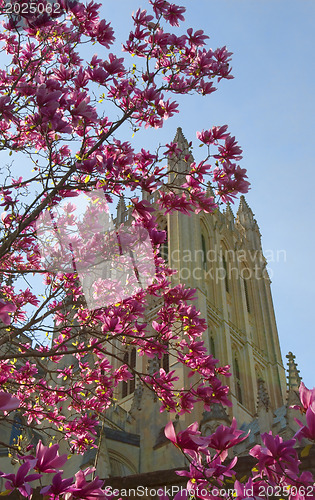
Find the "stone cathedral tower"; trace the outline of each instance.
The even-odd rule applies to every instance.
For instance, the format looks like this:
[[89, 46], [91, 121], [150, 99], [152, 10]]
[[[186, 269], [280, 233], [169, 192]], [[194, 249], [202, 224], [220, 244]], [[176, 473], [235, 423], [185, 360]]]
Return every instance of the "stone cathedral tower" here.
[[[270, 400], [270, 408], [274, 410], [283, 404], [286, 394], [286, 385], [285, 372], [282, 361], [270, 287], [270, 282], [262, 249], [260, 232], [252, 211], [242, 195], [235, 218], [229, 204], [223, 212], [217, 211], [213, 214], [200, 213], [188, 216], [176, 211], [161, 220], [161, 226], [168, 231], [168, 244], [163, 253], [168, 257], [169, 266], [177, 270], [174, 280], [196, 289], [198, 300], [196, 306], [207, 321], [208, 330], [204, 339], [209, 352], [219, 359], [222, 365], [227, 364], [231, 366], [232, 375], [230, 389], [233, 406], [233, 414], [239, 422], [250, 422], [256, 412], [259, 386], [263, 383]], [[169, 175], [172, 182], [182, 184], [187, 168], [187, 163], [193, 160], [189, 151], [187, 141], [179, 127], [174, 140], [183, 152], [181, 159], [169, 163]], [[203, 415], [194, 415], [201, 420]]]
[[[230, 206], [211, 214], [201, 213], [188, 216], [178, 212], [158, 217], [160, 228], [167, 231], [167, 241], [161, 250], [170, 267], [176, 269], [177, 273], [173, 275], [174, 285], [180, 282], [197, 290], [197, 299], [194, 304], [207, 321], [208, 328], [203, 337], [208, 351], [220, 360], [220, 365], [231, 365], [232, 378], [223, 380], [230, 385], [230, 398], [234, 406], [226, 411], [221, 405], [215, 405], [211, 412], [206, 412], [197, 404], [191, 414], [182, 415], [176, 422], [177, 431], [198, 420], [203, 434], [212, 431], [221, 423], [227, 425], [235, 415], [239, 426], [249, 427], [260, 418], [260, 426], [271, 426], [276, 410], [285, 407], [287, 390], [285, 371], [282, 361], [268, 274], [262, 250], [259, 228], [250, 208], [242, 195], [235, 217]], [[148, 472], [182, 465], [165, 439], [163, 430], [170, 416], [159, 412], [159, 405], [148, 392], [132, 381], [121, 390], [119, 405], [108, 415], [113, 424], [119, 421], [119, 426], [133, 436], [139, 436], [139, 446], [135, 450], [139, 466], [134, 472]], [[169, 161], [169, 179], [177, 186], [184, 182], [188, 164], [193, 161], [187, 141], [179, 127], [174, 140], [182, 151], [181, 158]], [[184, 378], [186, 374], [181, 364], [170, 358], [168, 368], [177, 371], [182, 386], [190, 383]], [[124, 222], [129, 217], [122, 199], [117, 208], [117, 223]], [[128, 360], [136, 367], [143, 370], [145, 361], [135, 355]], [[153, 206], [160, 193], [144, 196]], [[154, 309], [148, 315], [148, 320], [154, 319]], [[150, 367], [154, 371], [158, 370], [159, 365]]]
[[[200, 213], [189, 216], [176, 212], [163, 216], [157, 214], [160, 228], [167, 231], [167, 240], [161, 249], [162, 255], [177, 272], [172, 277], [175, 286], [179, 282], [196, 289], [197, 300], [193, 303], [206, 320], [208, 327], [204, 335], [205, 344], [209, 352], [219, 359], [221, 365], [230, 364], [232, 377], [222, 381], [229, 384], [232, 408], [226, 409], [216, 403], [208, 413], [198, 403], [190, 414], [186, 414], [175, 419], [176, 433], [197, 420], [200, 424], [200, 430], [205, 434], [212, 432], [220, 424], [229, 425], [234, 415], [243, 431], [251, 430], [249, 438], [238, 446], [237, 453], [246, 455], [248, 448], [260, 441], [260, 433], [272, 430], [286, 439], [291, 438], [297, 429], [291, 404], [298, 404], [298, 388], [301, 381], [293, 353], [288, 353], [288, 382], [282, 361], [270, 287], [270, 282], [262, 249], [260, 231], [251, 209], [242, 195], [235, 217], [229, 204], [223, 211], [218, 210], [212, 214]], [[120, 383], [117, 389], [117, 403], [108, 409], [101, 433], [107, 439], [102, 439], [96, 473], [103, 478], [118, 476], [115, 484], [118, 488], [122, 486], [121, 476], [128, 476], [129, 486], [133, 487], [146, 481], [152, 486], [157, 485], [162, 486], [175, 479], [171, 469], [187, 465], [174, 446], [164, 436], [164, 426], [173, 415], [159, 412], [159, 403], [150, 390], [141, 386], [137, 380]], [[187, 167], [193, 160], [187, 141], [179, 127], [174, 140], [182, 151], [181, 157], [169, 161], [169, 179], [175, 186], [184, 183]], [[161, 367], [157, 360], [148, 360], [136, 355], [136, 349], [123, 351], [124, 361], [141, 372], [148, 371], [156, 372]], [[70, 469], [65, 471], [67, 476], [86, 466], [95, 464], [96, 449], [72, 460]], [[162, 358], [162, 366], [167, 370], [177, 370], [181, 387], [189, 383], [182, 365], [171, 357]], [[117, 225], [128, 222], [130, 213], [121, 197], [117, 209]], [[158, 304], [153, 304], [148, 313], [148, 323], [153, 320]], [[143, 196], [154, 206], [159, 193]]]
[[[208, 327], [205, 340], [208, 350], [224, 364], [230, 364], [232, 372], [230, 387], [233, 406], [233, 413], [239, 422], [249, 422], [256, 412], [259, 384], [263, 382], [270, 400], [270, 407], [272, 411], [282, 405], [286, 394], [285, 372], [283, 367], [266, 263], [262, 250], [260, 232], [252, 211], [242, 195], [236, 217], [235, 218], [229, 204], [223, 212], [218, 211], [213, 214], [200, 213], [187, 216], [178, 212], [173, 213], [164, 220], [168, 235], [168, 258], [170, 266], [178, 271], [174, 278], [188, 286], [197, 289], [198, 302], [196, 306], [207, 321]], [[187, 141], [179, 127], [174, 140], [183, 152], [181, 161], [170, 161], [170, 180], [181, 185], [187, 166], [189, 151]]]

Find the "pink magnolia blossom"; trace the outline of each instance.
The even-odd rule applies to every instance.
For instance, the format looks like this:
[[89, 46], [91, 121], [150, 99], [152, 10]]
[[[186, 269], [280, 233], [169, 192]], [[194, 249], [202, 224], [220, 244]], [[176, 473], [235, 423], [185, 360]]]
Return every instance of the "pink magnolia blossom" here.
[[75, 474], [75, 483], [69, 487], [68, 491], [65, 495], [65, 500], [72, 500], [76, 499], [83, 500], [95, 500], [96, 498], [99, 500], [107, 500], [107, 496], [104, 490], [101, 489], [104, 483], [104, 482], [97, 477], [91, 481], [87, 481], [86, 478], [89, 475], [94, 471], [94, 468], [88, 468], [84, 470], [81, 470]]
[[[236, 479], [234, 486], [237, 496], [239, 500], [258, 500], [262, 497], [258, 494], [262, 491], [266, 491], [268, 486], [267, 482], [261, 481], [254, 481], [250, 477], [246, 483], [242, 483]], [[253, 496], [249, 496], [249, 492], [253, 492]]]
[[166, 12], [164, 12], [163, 16], [171, 25], [172, 26], [179, 26], [179, 21], [184, 21], [185, 19], [183, 15], [183, 14], [186, 10], [185, 7], [181, 7], [174, 4], [168, 4], [168, 8]]
[[11, 320], [11, 318], [8, 313], [10, 313], [15, 312], [17, 308], [14, 303], [6, 302], [2, 299], [0, 299], [0, 320], [7, 326], [10, 324]]
[[189, 466], [189, 470], [184, 470], [176, 471], [177, 475], [188, 478], [187, 486], [187, 490], [196, 490], [196, 487], [204, 487], [206, 490], [208, 483], [204, 473], [204, 467], [201, 462], [201, 457], [195, 454], [195, 459], [191, 462]]
[[176, 156], [175, 157], [180, 155], [182, 151], [179, 147], [178, 149], [178, 144], [174, 142], [169, 143], [171, 144], [166, 144], [167, 150], [165, 153], [169, 158]]
[[194, 46], [201, 46], [205, 44], [205, 40], [206, 40], [209, 38], [206, 34], [205, 36], [203, 30], [198, 30], [195, 32], [194, 33], [192, 28], [189, 28], [187, 31], [188, 39], [190, 44]]
[[36, 449], [36, 453], [35, 457], [31, 456], [22, 457], [29, 462], [35, 470], [44, 473], [51, 473], [55, 472], [61, 468], [67, 460], [67, 454], [60, 456], [58, 454], [59, 444], [55, 444], [50, 447], [44, 446], [40, 440], [37, 445]]
[[[215, 449], [219, 453], [222, 460], [226, 458], [228, 454], [228, 449], [245, 440], [248, 436], [248, 434], [244, 435], [243, 431], [237, 429], [237, 423], [235, 417], [233, 417], [231, 426], [229, 427], [222, 425], [219, 426], [216, 430], [211, 436], [207, 438], [207, 445], [211, 448]], [[198, 443], [198, 439], [194, 440]]]
[[225, 139], [230, 135], [226, 133], [228, 127], [229, 126], [225, 125], [219, 127], [217, 126], [207, 131], [197, 132], [196, 134], [198, 139], [202, 142], [208, 145], [209, 145], [214, 142], [220, 140]]
[[[201, 436], [201, 432], [197, 430], [199, 426], [198, 422], [195, 422], [189, 426], [186, 430], [180, 432], [176, 435], [173, 423], [169, 422], [165, 427], [164, 431], [165, 435], [173, 444], [181, 449], [185, 452], [189, 452], [191, 450], [197, 451], [201, 446], [202, 448], [203, 438], [199, 436]], [[201, 442], [197, 444], [193, 438], [194, 436], [198, 436]]]
[[205, 476], [208, 478], [215, 478], [219, 485], [223, 485], [226, 478], [235, 476], [235, 471], [233, 468], [236, 464], [238, 459], [235, 457], [227, 464], [223, 463], [226, 457], [219, 456], [213, 457], [209, 454], [206, 457], [206, 461]]
[[12, 474], [1, 474], [4, 479], [6, 479], [5, 486], [6, 490], [11, 491], [16, 489], [20, 492], [22, 496], [30, 498], [31, 492], [32, 494], [32, 489], [29, 483], [34, 481], [40, 478], [42, 474], [35, 473], [37, 474], [28, 474], [28, 473], [32, 467], [33, 463], [29, 461], [25, 461], [19, 468], [16, 474], [10, 473]]
[[295, 420], [301, 428], [299, 430], [295, 435], [296, 438], [300, 440], [304, 437], [311, 440], [311, 441], [315, 441], [315, 401], [313, 401], [306, 411], [306, 425], [303, 425], [303, 424], [300, 420], [295, 418]]
[[282, 474], [283, 470], [282, 466], [284, 466], [294, 473], [298, 473], [298, 466], [299, 462], [295, 448], [294, 450], [295, 439], [285, 441], [279, 436], [273, 436], [271, 432], [262, 434], [261, 438], [265, 446], [256, 445], [249, 451], [250, 455], [258, 459], [258, 467], [261, 474], [264, 470], [267, 474], [267, 476], [272, 478], [274, 473], [278, 474]]
[[44, 497], [50, 495], [52, 499], [56, 498], [57, 495], [63, 494], [68, 492], [70, 488], [70, 487], [73, 483], [73, 479], [72, 477], [67, 479], [62, 479], [62, 472], [57, 472], [52, 479], [51, 485], [46, 486], [44, 487], [40, 490], [40, 494], [44, 495]]
[[[170, 143], [152, 152], [119, 139], [119, 130], [128, 123], [136, 133], [139, 128], [160, 127], [178, 111], [177, 94], [211, 94], [221, 78], [230, 79], [230, 52], [224, 47], [212, 50], [205, 46], [207, 37], [202, 30], [175, 30], [184, 19], [185, 8], [166, 0], [148, 1], [151, 12], [139, 9], [132, 17], [133, 27], [123, 49], [134, 57], [134, 66], [129, 70], [120, 56], [98, 49], [111, 47], [116, 37], [109, 22], [100, 18], [100, 3], [59, 0], [63, 16], [27, 17], [23, 31], [9, 23], [0, 35], [10, 71], [0, 70], [0, 109], [2, 117], [0, 128], [3, 148], [20, 157], [32, 155], [34, 172], [13, 182], [10, 171], [2, 191], [1, 203], [7, 212], [3, 218], [6, 241], [0, 248], [0, 264], [4, 299], [0, 301], [0, 319], [8, 327], [13, 312], [21, 333], [36, 336], [39, 331], [55, 332], [52, 343], [35, 348], [48, 363], [54, 375], [44, 378], [31, 341], [21, 340], [18, 363], [0, 359], [0, 381], [17, 386], [16, 399], [21, 402], [27, 424], [40, 425], [48, 419], [52, 427], [61, 429], [73, 452], [83, 453], [95, 445], [99, 415], [105, 413], [113, 399], [117, 385], [132, 376], [126, 363], [119, 367], [107, 361], [107, 344], [119, 342], [150, 358], [172, 352], [189, 376], [193, 375], [197, 381], [188, 389], [179, 389], [175, 384], [178, 375], [159, 370], [152, 376], [142, 373], [143, 379], [161, 400], [161, 410], [180, 413], [190, 412], [196, 402], [202, 402], [207, 410], [215, 401], [229, 405], [226, 388], [217, 375], [228, 375], [226, 367], [219, 367], [205, 349], [201, 338], [207, 326], [192, 303], [194, 292], [180, 285], [172, 286], [170, 278], [174, 273], [157, 254], [166, 234], [159, 230], [155, 206], [135, 196], [135, 190], [150, 194], [159, 189], [158, 206], [163, 215], [173, 211], [189, 214], [217, 209], [216, 201], [206, 193], [205, 186], [209, 179], [222, 201], [247, 190], [246, 172], [231, 161], [240, 156], [240, 148], [225, 126], [211, 128], [198, 137], [210, 147], [204, 162], [190, 164], [191, 156], [186, 150], [183, 160], [187, 166], [184, 182], [171, 186], [164, 158], [181, 154], [177, 145]], [[83, 185], [89, 191], [100, 189], [110, 204], [126, 190], [134, 219], [131, 227], [144, 228], [149, 233], [154, 250], [155, 279], [145, 290], [139, 288], [134, 295], [91, 311], [86, 307], [81, 286], [72, 266], [57, 273], [43, 272], [36, 224], [40, 215], [53, 210], [67, 199], [75, 199]], [[76, 235], [71, 238], [71, 258], [90, 264], [100, 241], [101, 215], [97, 208], [79, 222], [71, 203], [56, 220], [63, 236], [66, 224], [83, 227], [88, 241], [75, 251]], [[63, 466], [66, 457], [58, 455], [56, 444], [49, 449], [40, 442], [36, 467], [43, 473]], [[78, 498], [89, 497], [83, 472], [76, 479], [76, 490], [57, 473], [52, 484], [56, 491]], [[24, 276], [43, 273], [46, 296], [33, 293], [25, 286], [17, 291], [11, 271]], [[96, 293], [105, 289], [114, 296], [119, 284], [101, 277], [91, 288]], [[161, 301], [153, 323], [146, 322], [146, 311], [151, 299]], [[86, 58], [80, 49], [87, 43], [95, 44], [97, 55]], [[61, 262], [67, 255], [57, 244], [52, 246], [53, 255]], [[69, 355], [72, 360], [62, 369], [56, 365]], [[193, 441], [190, 433], [191, 452], [204, 448]], [[184, 327], [180, 335], [172, 326], [178, 324]], [[116, 111], [109, 116], [112, 106], [103, 105], [109, 101], [115, 106]], [[216, 170], [211, 160], [216, 156], [220, 167]], [[64, 416], [65, 406], [71, 414], [71, 419]], [[94, 481], [95, 497], [99, 492], [98, 483]], [[104, 258], [108, 249], [102, 247]]]
[[20, 405], [20, 400], [14, 396], [8, 393], [1, 391], [0, 392], [0, 410], [5, 411], [9, 411], [17, 409]]
[[298, 409], [303, 413], [305, 413], [310, 406], [314, 403], [315, 399], [315, 388], [311, 389], [306, 388], [305, 384], [302, 381], [299, 388], [299, 392], [300, 400], [303, 406], [297, 405], [292, 406], [292, 408]]

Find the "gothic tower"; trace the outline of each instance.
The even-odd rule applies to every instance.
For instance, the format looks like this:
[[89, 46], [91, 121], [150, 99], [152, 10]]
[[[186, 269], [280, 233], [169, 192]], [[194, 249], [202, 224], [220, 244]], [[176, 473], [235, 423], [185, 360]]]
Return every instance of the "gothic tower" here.
[[[201, 431], [206, 434], [213, 431], [220, 424], [227, 425], [235, 415], [239, 426], [248, 426], [258, 417], [266, 423], [272, 421], [275, 411], [286, 404], [286, 378], [282, 361], [268, 274], [262, 248], [260, 231], [251, 209], [242, 195], [235, 217], [229, 203], [223, 211], [219, 210], [209, 214], [202, 212], [188, 216], [177, 211], [166, 216], [157, 213], [160, 228], [167, 231], [167, 241], [161, 250], [163, 257], [168, 260], [169, 266], [178, 272], [172, 276], [174, 286], [179, 282], [196, 290], [197, 300], [193, 303], [201, 312], [201, 317], [206, 319], [208, 327], [204, 335], [205, 344], [209, 352], [219, 359], [221, 365], [230, 364], [232, 376], [222, 381], [230, 386], [230, 398], [233, 404], [232, 408], [226, 409], [216, 404], [210, 412], [204, 412], [201, 404], [196, 405], [192, 413], [183, 415], [175, 421], [177, 430], [183, 429], [196, 420], [200, 422]], [[122, 388], [119, 404], [127, 416], [125, 429], [140, 435], [140, 459], [139, 472], [148, 472], [182, 465], [166, 445], [163, 428], [170, 416], [159, 413], [157, 401], [136, 383], [131, 381]], [[193, 159], [186, 139], [179, 127], [174, 140], [182, 151], [181, 156], [169, 159], [169, 181], [175, 189], [185, 181], [185, 176]], [[184, 367], [170, 356], [168, 368], [177, 371], [180, 387], [190, 385]], [[148, 362], [131, 352], [126, 352], [126, 359], [138, 369], [143, 370]], [[126, 220], [127, 210], [121, 199], [117, 216], [118, 222]], [[154, 207], [159, 192], [149, 195], [145, 192], [144, 196]], [[148, 320], [154, 320], [154, 304], [148, 314]], [[209, 196], [213, 194], [209, 186]]]
[[[157, 212], [159, 227], [167, 231], [167, 240], [161, 249], [161, 253], [171, 268], [178, 270], [172, 277], [174, 285], [181, 283], [196, 290], [197, 300], [193, 303], [206, 320], [208, 326], [204, 336], [205, 344], [209, 352], [219, 359], [221, 365], [230, 364], [232, 377], [222, 381], [230, 386], [230, 398], [233, 404], [232, 408], [226, 409], [220, 404], [213, 405], [210, 412], [203, 411], [202, 405], [196, 405], [191, 414], [185, 414], [175, 419], [175, 428], [178, 432], [197, 420], [204, 435], [213, 432], [219, 424], [228, 425], [234, 415], [243, 431], [252, 430], [248, 440], [239, 445], [238, 453], [246, 452], [247, 446], [259, 442], [259, 433], [272, 429], [287, 439], [292, 437], [297, 429], [291, 405], [298, 404], [298, 389], [301, 379], [293, 353], [288, 354], [288, 390], [282, 361], [268, 274], [262, 248], [260, 231], [251, 209], [242, 195], [235, 216], [229, 203], [224, 210], [216, 210], [212, 215], [201, 212], [190, 216], [177, 212], [163, 216]], [[101, 440], [100, 455], [96, 472], [102, 477], [113, 476], [124, 476], [176, 468], [185, 465], [185, 461], [172, 444], [164, 437], [164, 427], [172, 415], [159, 412], [159, 402], [150, 390], [140, 385], [137, 380], [131, 379], [117, 386], [117, 404], [111, 406], [106, 413], [102, 431], [106, 439]], [[117, 343], [112, 348], [126, 364], [141, 372], [155, 373], [161, 365], [166, 371], [175, 369], [180, 379], [178, 387], [189, 386], [186, 371], [172, 356], [163, 358], [160, 363], [157, 359], [148, 360], [137, 355], [136, 350]], [[169, 181], [175, 189], [186, 181], [185, 176], [193, 159], [186, 139], [179, 127], [174, 140], [182, 152], [180, 156], [169, 160]], [[72, 460], [66, 475], [71, 475], [80, 468], [95, 464], [96, 450], [90, 450], [81, 459], [79, 455]], [[130, 210], [121, 196], [117, 209], [117, 225], [130, 221]], [[154, 319], [159, 306], [153, 302], [147, 314], [148, 324]], [[154, 207], [160, 192], [143, 195]], [[3, 427], [0, 431], [7, 434], [10, 429]], [[70, 364], [68, 356], [62, 361]], [[82, 331], [82, 341], [87, 333]], [[213, 195], [209, 186], [209, 196]], [[73, 326], [80, 328], [74, 321]]]
[[[260, 231], [251, 209], [242, 195], [235, 218], [229, 203], [223, 212], [219, 210], [211, 214], [201, 213], [188, 216], [179, 212], [175, 212], [161, 219], [161, 227], [167, 230], [168, 238], [167, 249], [163, 252], [167, 256], [170, 267], [178, 270], [173, 279], [197, 290], [197, 306], [209, 326], [204, 338], [208, 350], [224, 364], [231, 365], [230, 394], [233, 405], [229, 416], [235, 416], [240, 424], [250, 422], [256, 413], [259, 388], [263, 382], [271, 411], [283, 405], [286, 395], [286, 385], [285, 372], [282, 361], [270, 287], [270, 282], [262, 249]], [[179, 127], [174, 140], [182, 151], [181, 157], [169, 160], [169, 181], [176, 185], [182, 184], [189, 165], [193, 160], [187, 141]], [[189, 421], [202, 420], [201, 409], [197, 408], [194, 415], [186, 416]]]

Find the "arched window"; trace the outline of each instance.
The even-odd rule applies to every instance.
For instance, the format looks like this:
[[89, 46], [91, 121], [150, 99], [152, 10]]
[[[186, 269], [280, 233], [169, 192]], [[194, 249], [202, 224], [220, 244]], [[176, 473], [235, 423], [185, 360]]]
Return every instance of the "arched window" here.
[[132, 474], [136, 474], [135, 463], [132, 463], [127, 457], [122, 455], [115, 450], [109, 450], [108, 454], [110, 463], [111, 473], [111, 477], [120, 476], [127, 476]]
[[237, 357], [234, 357], [233, 363], [234, 367], [235, 384], [236, 392], [236, 396], [238, 400], [241, 404], [243, 404], [243, 400], [241, 383], [241, 379], [239, 365]]
[[[136, 366], [136, 350], [134, 347], [131, 351], [130, 356], [130, 367], [134, 369]], [[135, 388], [135, 377], [133, 374], [133, 378], [129, 380], [129, 392], [130, 394], [134, 392]]]
[[162, 364], [161, 362], [162, 367], [165, 371], [167, 374], [169, 371], [169, 353], [167, 352], [163, 354], [162, 359]]
[[[122, 398], [126, 397], [128, 395], [133, 393], [135, 389], [135, 378], [133, 374], [133, 378], [122, 382]], [[136, 366], [136, 349], [134, 348], [130, 351], [126, 351], [124, 355], [123, 362], [125, 364], [126, 364], [133, 370]]]
[[9, 444], [12, 445], [17, 445], [18, 443], [19, 437], [21, 434], [23, 429], [21, 416], [18, 414], [17, 413], [14, 417], [12, 425], [10, 439]]
[[162, 230], [166, 232], [166, 237], [164, 241], [160, 246], [160, 248], [159, 255], [164, 259], [165, 263], [168, 263], [169, 258], [168, 251], [168, 229], [166, 219], [159, 224], [160, 228], [160, 230]]
[[211, 335], [210, 340], [210, 352], [215, 358], [215, 345], [213, 337]]
[[169, 371], [169, 353], [168, 348], [169, 350], [169, 345], [167, 342], [166, 352], [163, 353], [161, 359], [157, 358], [160, 368], [163, 368], [167, 374]]
[[204, 269], [208, 268], [207, 267], [207, 249], [205, 237], [202, 233], [201, 238], [202, 256], [202, 264]]
[[222, 257], [224, 271], [225, 271], [224, 277], [225, 281], [225, 286], [226, 292], [230, 293], [229, 292], [229, 287], [228, 272], [228, 268], [226, 260], [224, 254]]
[[249, 314], [251, 312], [249, 296], [249, 292], [247, 283], [247, 279], [245, 278], [243, 278], [244, 289], [245, 295], [246, 307]]

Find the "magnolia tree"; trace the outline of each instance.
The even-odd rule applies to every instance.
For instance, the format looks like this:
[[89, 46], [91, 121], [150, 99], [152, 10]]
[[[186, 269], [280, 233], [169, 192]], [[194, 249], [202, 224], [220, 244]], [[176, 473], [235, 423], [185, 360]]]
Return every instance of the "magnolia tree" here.
[[[74, 478], [64, 478], [61, 473], [68, 456], [58, 454], [58, 438], [68, 442], [71, 453], [83, 453], [91, 447], [97, 447], [100, 424], [116, 393], [118, 384], [134, 377], [155, 392], [161, 403], [161, 410], [180, 414], [189, 413], [197, 401], [210, 410], [212, 402], [229, 406], [228, 389], [217, 376], [229, 376], [229, 367], [219, 367], [217, 360], [207, 353], [201, 338], [207, 326], [192, 303], [194, 292], [181, 285], [172, 286], [172, 272], [159, 254], [166, 235], [157, 225], [157, 215], [180, 211], [188, 215], [202, 210], [211, 213], [217, 206], [248, 190], [246, 171], [238, 166], [242, 151], [226, 125], [214, 126], [196, 135], [206, 150], [205, 159], [197, 164], [173, 142], [159, 147], [156, 151], [136, 150], [125, 140], [127, 126], [133, 133], [149, 127], [160, 128], [166, 119], [178, 112], [177, 95], [197, 93], [206, 96], [215, 91], [220, 79], [231, 79], [230, 54], [225, 47], [214, 50], [205, 47], [207, 36], [200, 30], [178, 31], [186, 9], [164, 0], [149, 0], [148, 9], [132, 13], [133, 28], [119, 56], [110, 51], [115, 39], [110, 23], [99, 18], [100, 3], [85, 4], [74, 0], [10, 1], [0, 0], [4, 28], [0, 34], [3, 66], [0, 78], [0, 147], [3, 152], [1, 199], [2, 213], [0, 260], [1, 293], [0, 304], [0, 417], [3, 425], [18, 425], [20, 436], [16, 443], [2, 442], [20, 466], [15, 474], [5, 470], [1, 474], [8, 495], [16, 489], [22, 497], [31, 498], [33, 489], [46, 473], [55, 473], [50, 484], [41, 489], [41, 494], [49, 499], [107, 498], [103, 485], [91, 469], [78, 472]], [[170, 423], [165, 433], [191, 462], [188, 486], [198, 486], [196, 493], [200, 498], [212, 498], [211, 489], [232, 476], [236, 458], [226, 465], [227, 449], [244, 439], [233, 420], [231, 428], [221, 427], [211, 436], [201, 437], [196, 423], [177, 437]], [[246, 486], [236, 482], [237, 494], [244, 497], [248, 486], [254, 485], [253, 497], [261, 484], [312, 488], [313, 479], [310, 473], [299, 473], [294, 441], [282, 442], [281, 438], [264, 435], [264, 446], [256, 446], [250, 453], [258, 459], [258, 469]], [[140, 356], [160, 359], [169, 351], [193, 378], [192, 386], [178, 390], [175, 372], [141, 373], [125, 362], [124, 352], [134, 346]], [[315, 394], [302, 387], [302, 410], [306, 412], [307, 426], [302, 425], [299, 435], [315, 440]], [[108, 209], [123, 193], [128, 198], [130, 219], [126, 225], [114, 225]], [[154, 321], [148, 324], [146, 313], [153, 299], [160, 305]], [[177, 161], [186, 162], [186, 177], [176, 175]], [[32, 435], [37, 432], [48, 446], [40, 442], [33, 450]], [[144, 199], [158, 191], [156, 209]], [[87, 56], [90, 46], [103, 55]], [[209, 182], [215, 192], [215, 198], [206, 193]], [[173, 172], [166, 167], [170, 158]]]

